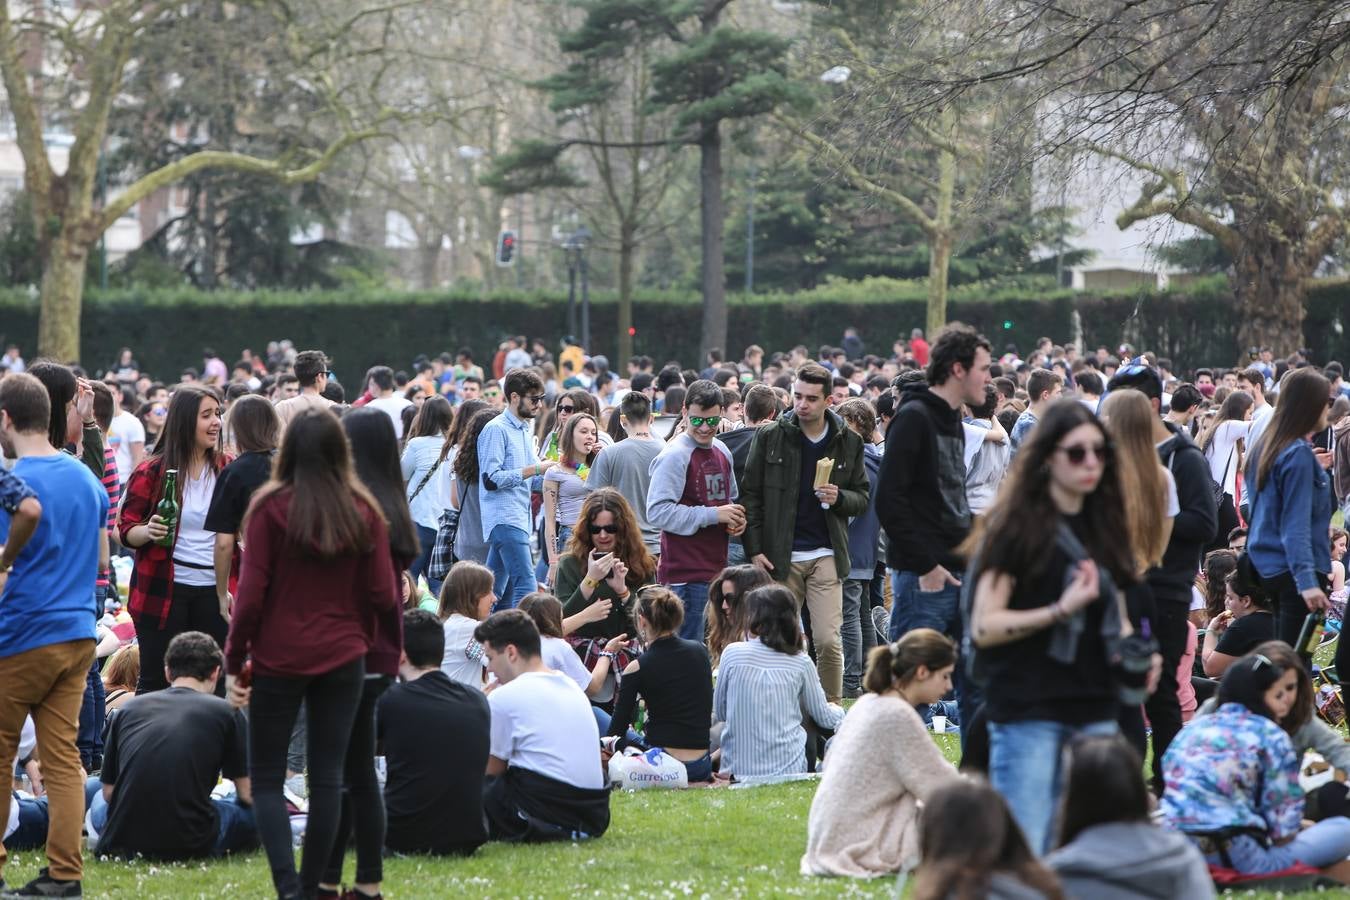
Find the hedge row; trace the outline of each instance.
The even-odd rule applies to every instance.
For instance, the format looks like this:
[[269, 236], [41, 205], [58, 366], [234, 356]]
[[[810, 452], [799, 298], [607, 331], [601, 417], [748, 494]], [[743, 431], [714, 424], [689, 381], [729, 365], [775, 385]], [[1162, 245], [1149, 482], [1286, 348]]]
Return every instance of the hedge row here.
[[[489, 359], [502, 337], [511, 332], [544, 337], [552, 346], [566, 331], [566, 295], [503, 293], [485, 297], [467, 294], [248, 293], [171, 291], [113, 293], [88, 297], [82, 324], [82, 362], [95, 372], [111, 364], [121, 346], [131, 346], [145, 370], [168, 377], [187, 365], [200, 365], [200, 349], [213, 346], [230, 362], [242, 347], [262, 351], [269, 340], [290, 338], [298, 348], [319, 347], [329, 352], [341, 377], [349, 383], [378, 362], [405, 368], [417, 354], [470, 347], [480, 360]], [[1024, 350], [1042, 335], [1068, 341], [1077, 309], [1086, 344], [1114, 346], [1124, 340], [1171, 358], [1183, 369], [1203, 365], [1229, 365], [1238, 361], [1232, 296], [1220, 280], [1194, 285], [1189, 293], [1167, 292], [1100, 296], [1056, 290], [1040, 291], [1032, 284], [994, 289], [973, 285], [954, 290], [948, 314], [983, 330], [999, 350], [1009, 342]], [[869, 279], [791, 295], [732, 296], [729, 300], [729, 341], [733, 354], [752, 342], [771, 350], [840, 343], [845, 326], [857, 327], [870, 351], [887, 352], [894, 339], [925, 323], [922, 283]], [[646, 294], [635, 301], [635, 351], [662, 361], [674, 358], [693, 365], [699, 349], [699, 308], [696, 295]], [[1340, 325], [1350, 321], [1350, 281], [1330, 280], [1314, 284], [1308, 294], [1305, 334], [1317, 360], [1350, 359], [1350, 342]], [[37, 303], [20, 292], [0, 293], [0, 335], [33, 353], [37, 329]], [[595, 352], [606, 353], [616, 365], [616, 304], [612, 295], [598, 294], [592, 300], [591, 323]]]

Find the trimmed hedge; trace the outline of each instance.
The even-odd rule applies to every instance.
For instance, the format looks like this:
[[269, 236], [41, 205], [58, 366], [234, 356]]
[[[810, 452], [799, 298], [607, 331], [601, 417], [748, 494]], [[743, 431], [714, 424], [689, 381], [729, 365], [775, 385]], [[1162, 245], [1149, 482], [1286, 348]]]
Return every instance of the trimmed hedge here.
[[[145, 370], [170, 378], [185, 366], [200, 366], [200, 349], [213, 346], [229, 363], [244, 346], [262, 352], [269, 341], [289, 337], [299, 349], [318, 347], [329, 352], [344, 383], [354, 384], [367, 367], [381, 362], [405, 369], [416, 355], [470, 347], [481, 362], [489, 361], [501, 337], [513, 332], [542, 337], [553, 347], [566, 328], [566, 295], [506, 291], [485, 297], [469, 293], [219, 292], [160, 290], [93, 294], [87, 299], [82, 326], [82, 362], [95, 373], [111, 364], [121, 346], [131, 346]], [[1010, 342], [1025, 351], [1042, 335], [1068, 341], [1075, 308], [1079, 312], [1086, 345], [1116, 347], [1122, 340], [1171, 358], [1181, 370], [1203, 365], [1227, 366], [1238, 361], [1233, 297], [1221, 279], [1193, 284], [1190, 291], [1098, 296], [1064, 290], [1040, 290], [1033, 281], [1009, 286], [968, 285], [952, 290], [949, 317], [972, 324], [989, 336], [997, 352]], [[923, 283], [871, 278], [860, 282], [833, 283], [810, 292], [729, 297], [730, 355], [755, 342], [770, 351], [803, 345], [839, 344], [845, 326], [857, 326], [869, 350], [886, 354], [895, 338], [925, 324]], [[692, 365], [698, 360], [699, 298], [690, 294], [642, 293], [635, 299], [635, 352]], [[1340, 324], [1350, 321], [1350, 280], [1317, 281], [1309, 290], [1304, 334], [1316, 360], [1350, 359], [1350, 344]], [[0, 335], [35, 355], [38, 304], [20, 291], [0, 292]], [[596, 352], [607, 354], [615, 368], [617, 304], [612, 293], [592, 297], [591, 324]]]

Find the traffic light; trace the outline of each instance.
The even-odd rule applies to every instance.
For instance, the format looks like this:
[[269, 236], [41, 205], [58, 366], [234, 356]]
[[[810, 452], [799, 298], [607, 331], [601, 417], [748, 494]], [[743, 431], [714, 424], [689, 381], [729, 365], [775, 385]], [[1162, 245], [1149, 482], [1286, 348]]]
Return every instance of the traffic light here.
[[516, 232], [512, 230], [503, 230], [499, 236], [497, 247], [496, 261], [498, 266], [503, 267], [511, 266], [514, 262], [517, 241]]

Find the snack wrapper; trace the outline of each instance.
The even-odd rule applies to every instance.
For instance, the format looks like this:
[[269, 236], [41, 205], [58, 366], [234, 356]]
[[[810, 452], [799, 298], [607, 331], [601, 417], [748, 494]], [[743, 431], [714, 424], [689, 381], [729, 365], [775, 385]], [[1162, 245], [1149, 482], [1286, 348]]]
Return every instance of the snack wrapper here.
[[[813, 485], [813, 488], [818, 489], [829, 484], [835, 462], [832, 458], [823, 458], [817, 461]], [[821, 504], [822, 509], [828, 509], [829, 505], [823, 502]]]

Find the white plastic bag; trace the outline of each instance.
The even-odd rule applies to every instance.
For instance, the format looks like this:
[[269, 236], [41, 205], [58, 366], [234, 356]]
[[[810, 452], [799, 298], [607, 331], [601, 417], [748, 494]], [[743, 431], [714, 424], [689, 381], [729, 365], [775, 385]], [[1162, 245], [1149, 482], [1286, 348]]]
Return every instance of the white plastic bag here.
[[686, 788], [688, 784], [688, 775], [684, 764], [657, 747], [644, 753], [634, 748], [626, 748], [624, 752], [614, 754], [609, 761], [608, 772], [611, 783], [624, 790], [636, 790], [652, 788]]

